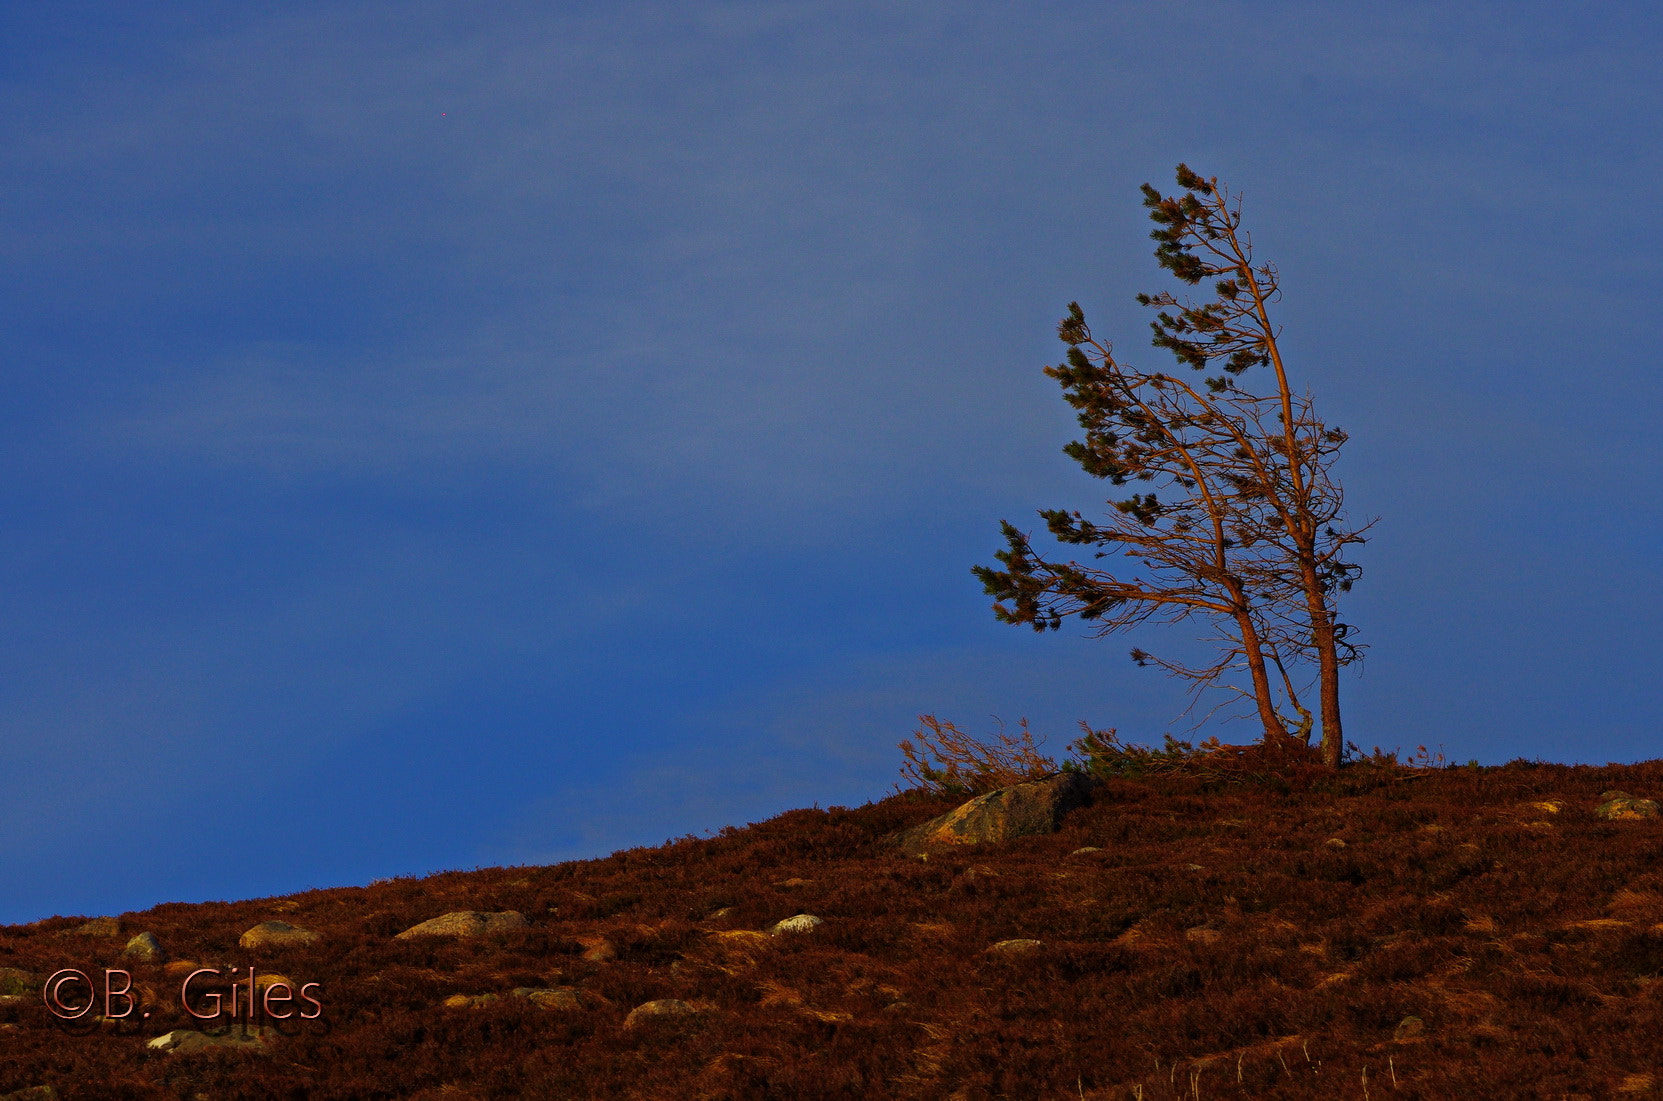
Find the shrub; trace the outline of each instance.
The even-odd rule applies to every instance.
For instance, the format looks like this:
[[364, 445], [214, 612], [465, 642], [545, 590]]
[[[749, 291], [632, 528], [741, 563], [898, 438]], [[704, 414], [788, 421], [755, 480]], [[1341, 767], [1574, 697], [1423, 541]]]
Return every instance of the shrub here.
[[1055, 773], [1060, 767], [1053, 759], [1041, 755], [1025, 718], [1018, 721], [1019, 734], [1008, 734], [1002, 722], [991, 739], [980, 739], [933, 715], [921, 715], [920, 728], [913, 733], [919, 744], [907, 738], [899, 746], [906, 760], [901, 773], [914, 787], [945, 796], [973, 796]]

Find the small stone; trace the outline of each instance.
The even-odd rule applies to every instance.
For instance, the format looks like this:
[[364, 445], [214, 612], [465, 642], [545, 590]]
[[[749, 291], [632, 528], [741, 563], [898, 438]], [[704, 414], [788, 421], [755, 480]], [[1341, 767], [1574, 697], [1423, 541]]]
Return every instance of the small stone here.
[[205, 1051], [238, 1050], [253, 1053], [264, 1053], [266, 1030], [256, 1028], [251, 1030], [233, 1029], [219, 1035], [211, 1035], [188, 1029], [177, 1029], [154, 1038], [146, 1044], [147, 1049], [172, 1054], [188, 1054]]
[[582, 1009], [582, 1004], [579, 991], [572, 987], [556, 987], [554, 988], [517, 988], [512, 992], [513, 996], [522, 998], [541, 1009], [568, 1011]]
[[734, 911], [734, 907], [730, 906], [725, 906], [715, 910], [708, 914], [704, 920], [709, 921], [718, 920], [730, 916]]
[[682, 1021], [699, 1015], [699, 1010], [687, 1002], [677, 999], [660, 999], [645, 1003], [632, 1010], [625, 1019], [624, 1026], [626, 1030], [654, 1024]]
[[1039, 949], [1043, 942], [1035, 939], [1021, 938], [1015, 938], [997, 942], [988, 948], [988, 952], [1004, 955], [1014, 955], [1026, 953]]
[[609, 962], [616, 959], [618, 954], [615, 945], [605, 937], [597, 936], [583, 936], [576, 939], [586, 948], [580, 957], [586, 961], [600, 963]]
[[447, 1008], [477, 1008], [495, 1003], [500, 1000], [499, 995], [492, 993], [477, 995], [468, 995], [459, 993], [446, 998], [442, 1004]]
[[812, 914], [803, 913], [789, 917], [778, 922], [769, 929], [770, 934], [776, 936], [789, 933], [797, 933], [810, 932], [824, 923], [822, 919]]
[[273, 920], [260, 923], [244, 932], [239, 939], [240, 946], [246, 949], [302, 947], [313, 943], [319, 938], [317, 933], [282, 922]]
[[1069, 855], [1081, 855], [1095, 853], [1103, 851], [1100, 847], [1094, 846], [1084, 846], [1072, 851]]
[[1421, 1017], [1411, 1015], [1402, 1019], [1394, 1030], [1393, 1039], [1397, 1042], [1407, 1042], [1423, 1037], [1427, 1029]]
[[165, 962], [166, 956], [157, 938], [151, 932], [143, 932], [129, 940], [122, 953], [123, 958], [145, 962], [160, 963]]
[[1347, 847], [1347, 843], [1341, 838], [1336, 837], [1328, 839], [1325, 843], [1326, 846], [1331, 848], [1340, 849]]
[[472, 911], [451, 912], [420, 923], [396, 935], [396, 939], [430, 936], [442, 936], [466, 938], [498, 933], [526, 927], [529, 923], [519, 911], [487, 913]]

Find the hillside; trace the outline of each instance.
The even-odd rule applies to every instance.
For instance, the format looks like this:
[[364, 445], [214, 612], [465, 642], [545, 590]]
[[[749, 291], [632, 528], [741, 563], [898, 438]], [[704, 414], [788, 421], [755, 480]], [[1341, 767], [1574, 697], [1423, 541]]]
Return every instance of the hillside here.
[[[1, 928], [0, 1093], [67, 1098], [755, 1098], [1600, 1097], [1663, 1091], [1663, 818], [1603, 819], [1594, 812], [1613, 788], [1641, 797], [1663, 791], [1663, 762], [1597, 768], [1518, 763], [1494, 768], [1411, 769], [1370, 765], [1281, 777], [1190, 775], [1108, 780], [1052, 834], [910, 858], [880, 842], [955, 805], [908, 794], [856, 809], [798, 810], [740, 830], [556, 866], [483, 869], [242, 902], [165, 905], [89, 926], [84, 916]], [[246, 967], [311, 987], [322, 1014], [242, 1042], [168, 1052], [149, 1046], [159, 1035], [195, 1026], [178, 1002], [178, 985], [193, 969]], [[151, 996], [152, 1017], [134, 1024], [56, 1021], [42, 1005], [41, 981], [62, 967], [100, 975], [123, 966]], [[518, 912], [477, 936], [395, 936], [417, 924], [453, 911]], [[274, 920], [317, 934], [310, 943], [240, 947], [245, 931]], [[122, 961], [124, 945], [151, 932], [166, 958]], [[776, 922], [805, 912], [823, 924], [769, 935]], [[638, 1005], [672, 1000], [681, 1013], [631, 1014]]]

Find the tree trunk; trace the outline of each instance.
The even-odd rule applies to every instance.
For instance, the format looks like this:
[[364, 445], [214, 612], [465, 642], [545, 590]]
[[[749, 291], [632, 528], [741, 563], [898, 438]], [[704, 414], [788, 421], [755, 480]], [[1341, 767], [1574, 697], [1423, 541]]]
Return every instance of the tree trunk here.
[[1302, 545], [1301, 570], [1312, 634], [1312, 643], [1317, 653], [1319, 668], [1319, 692], [1321, 723], [1321, 753], [1324, 764], [1332, 768], [1339, 768], [1344, 749], [1344, 743], [1339, 700], [1339, 666], [1333, 618], [1313, 562], [1314, 554], [1306, 554]]
[[1264, 741], [1266, 745], [1283, 745], [1292, 738], [1275, 709], [1271, 686], [1260, 640], [1245, 603], [1243, 594], [1237, 586], [1232, 586], [1233, 594], [1237, 600], [1239, 609], [1236, 614], [1245, 656], [1249, 667], [1259, 714], [1264, 727]]

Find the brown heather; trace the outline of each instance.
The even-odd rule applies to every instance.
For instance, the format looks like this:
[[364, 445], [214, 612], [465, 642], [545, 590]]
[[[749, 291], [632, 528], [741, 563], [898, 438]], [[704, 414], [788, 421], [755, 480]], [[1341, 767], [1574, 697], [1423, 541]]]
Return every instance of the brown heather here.
[[[950, 808], [912, 793], [857, 809], [797, 810], [749, 828], [557, 866], [485, 869], [237, 903], [172, 904], [124, 917], [120, 938], [60, 936], [78, 917], [0, 929], [0, 964], [41, 977], [60, 967], [113, 967], [127, 935], [152, 930], [174, 959], [255, 966], [323, 984], [328, 1028], [275, 1041], [269, 1053], [150, 1054], [145, 1039], [189, 1022], [159, 1014], [139, 1033], [56, 1027], [36, 997], [0, 1008], [0, 1092], [50, 1084], [61, 1098], [241, 1098], [1461, 1098], [1646, 1096], [1663, 1086], [1663, 818], [1605, 822], [1592, 812], [1607, 788], [1654, 796], [1663, 788], [1663, 762], [1596, 768], [1521, 763], [1495, 768], [1413, 769], [1377, 764], [1244, 777], [1172, 773], [1110, 781], [1054, 835], [910, 860], [877, 844], [884, 835]], [[394, 933], [449, 910], [522, 911], [532, 926], [488, 941], [394, 940]], [[317, 944], [263, 955], [237, 947], [242, 931], [273, 918], [320, 932]], [[623, 1027], [634, 1006], [676, 998], [700, 1011], [653, 1027]], [[800, 911], [826, 919], [813, 932], [769, 938], [718, 933], [761, 929]], [[511, 989], [576, 987], [584, 1009], [540, 1009]], [[167, 999], [178, 981], [148, 963], [132, 970]], [[612, 942], [612, 960], [582, 958], [597, 936]], [[498, 1000], [445, 1009], [448, 996], [491, 994]], [[996, 941], [1038, 939], [1028, 951], [987, 952]]]

